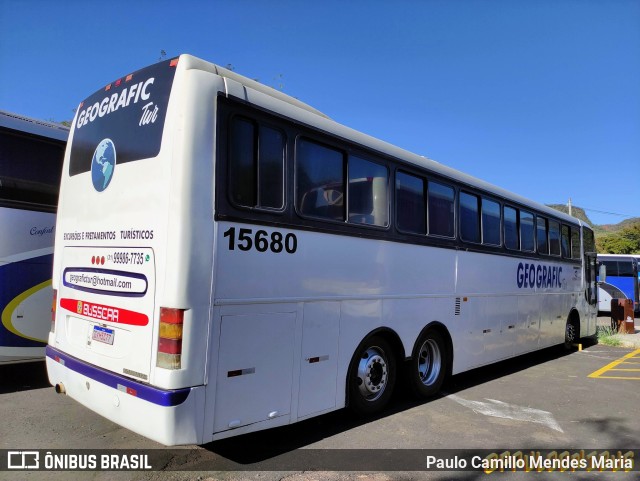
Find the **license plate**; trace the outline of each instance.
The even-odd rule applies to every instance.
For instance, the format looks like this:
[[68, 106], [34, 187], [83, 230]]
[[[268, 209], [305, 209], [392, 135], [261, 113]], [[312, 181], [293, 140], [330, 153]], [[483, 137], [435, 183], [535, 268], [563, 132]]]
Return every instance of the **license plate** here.
[[98, 326], [94, 326], [92, 334], [92, 340], [111, 345], [113, 345], [114, 339], [114, 333], [115, 333], [114, 329], [110, 329], [105, 327]]

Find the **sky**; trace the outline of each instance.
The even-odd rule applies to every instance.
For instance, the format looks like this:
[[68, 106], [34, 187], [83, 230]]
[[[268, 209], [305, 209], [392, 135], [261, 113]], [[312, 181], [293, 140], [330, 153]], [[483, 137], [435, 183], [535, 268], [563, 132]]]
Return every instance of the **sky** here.
[[629, 217], [640, 217], [639, 177], [640, 165], [640, 0], [311, 0], [175, 0], [58, 0], [0, 0], [0, 109], [43, 120], [71, 120], [80, 101], [112, 81], [159, 60], [164, 50], [168, 59], [186, 52], [234, 70], [304, 101], [340, 123], [545, 204], [571, 204], [584, 208], [595, 224], [615, 224]]

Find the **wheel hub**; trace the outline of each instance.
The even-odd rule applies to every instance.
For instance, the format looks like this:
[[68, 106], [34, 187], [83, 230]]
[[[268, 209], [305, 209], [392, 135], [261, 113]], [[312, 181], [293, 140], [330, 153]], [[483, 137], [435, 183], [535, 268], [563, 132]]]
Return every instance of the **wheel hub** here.
[[425, 386], [429, 386], [435, 383], [439, 376], [442, 368], [442, 357], [438, 343], [434, 339], [429, 339], [424, 342], [419, 351], [418, 358], [418, 368], [420, 379]]
[[382, 350], [376, 347], [371, 347], [364, 352], [358, 366], [358, 388], [363, 397], [369, 401], [375, 401], [383, 394], [388, 380], [388, 367]]

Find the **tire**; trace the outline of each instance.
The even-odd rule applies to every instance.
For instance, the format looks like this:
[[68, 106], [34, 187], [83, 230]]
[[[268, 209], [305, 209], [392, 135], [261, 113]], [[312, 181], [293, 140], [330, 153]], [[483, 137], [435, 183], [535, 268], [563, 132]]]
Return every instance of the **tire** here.
[[360, 415], [369, 415], [381, 411], [390, 400], [396, 380], [396, 362], [390, 345], [385, 339], [379, 336], [372, 336], [361, 343], [355, 353], [350, 365], [348, 376], [348, 397], [349, 407]]
[[443, 383], [447, 373], [448, 364], [447, 347], [441, 334], [435, 330], [431, 329], [427, 329], [419, 338], [416, 344], [411, 361], [407, 364], [408, 368], [407, 377], [408, 382], [412, 390], [417, 397], [421, 399], [427, 399], [432, 397], [438, 393]]
[[567, 350], [571, 350], [574, 348], [574, 344], [578, 342], [579, 339], [578, 326], [574, 318], [570, 317], [567, 321], [565, 329], [565, 335], [564, 348]]

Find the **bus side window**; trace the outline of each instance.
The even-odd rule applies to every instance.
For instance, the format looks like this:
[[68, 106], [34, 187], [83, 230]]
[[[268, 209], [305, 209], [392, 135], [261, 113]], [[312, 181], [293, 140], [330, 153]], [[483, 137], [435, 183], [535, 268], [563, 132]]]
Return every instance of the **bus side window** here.
[[379, 164], [353, 156], [349, 156], [348, 163], [348, 175], [349, 179], [348, 190], [348, 200], [349, 222], [387, 227], [389, 219], [389, 207], [387, 191], [388, 181], [388, 172], [387, 168]]
[[305, 139], [299, 139], [297, 146], [296, 164], [296, 205], [300, 214], [308, 216], [340, 221], [345, 221], [344, 194], [344, 157], [342, 152], [323, 146]]
[[258, 159], [258, 206], [263, 208], [282, 209], [284, 205], [284, 135], [279, 131], [262, 125], [259, 132]]
[[558, 221], [549, 220], [548, 227], [549, 225], [549, 250], [550, 254], [556, 256], [560, 256], [561, 252], [560, 241], [560, 225]]
[[570, 228], [566, 225], [562, 225], [561, 236], [561, 254], [563, 258], [571, 258], [570, 245]]
[[581, 254], [580, 251], [580, 234], [579, 230], [572, 228], [571, 231], [571, 257], [574, 259], [580, 259]]
[[284, 135], [279, 131], [256, 123], [250, 120], [238, 117], [233, 119], [231, 127], [230, 153], [229, 160], [230, 181], [229, 183], [231, 200], [237, 205], [251, 208], [280, 209], [284, 208]]
[[534, 218], [533, 214], [529, 212], [521, 210], [520, 213], [520, 228], [521, 250], [529, 252], [535, 252], [535, 241]]
[[460, 204], [459, 208], [460, 212], [460, 235], [462, 240], [469, 242], [480, 243], [480, 223], [479, 200], [478, 196], [464, 192], [460, 192]]
[[543, 217], [537, 217], [537, 248], [539, 253], [544, 254], [549, 254], [548, 232], [547, 223], [547, 219]]
[[454, 213], [455, 197], [455, 192], [453, 188], [433, 181], [428, 181], [428, 226], [429, 235], [448, 237], [452, 238], [455, 237], [455, 217]]
[[483, 197], [482, 200], [482, 243], [490, 245], [499, 246], [501, 245], [501, 235], [500, 228], [501, 224], [500, 209], [500, 204], [496, 202]]
[[397, 206], [396, 219], [397, 227], [400, 231], [418, 234], [426, 235], [426, 215], [425, 208], [424, 179], [398, 171], [396, 174], [396, 198]]
[[512, 250], [519, 250], [520, 246], [518, 224], [518, 212], [515, 208], [504, 206], [504, 226], [505, 248]]

